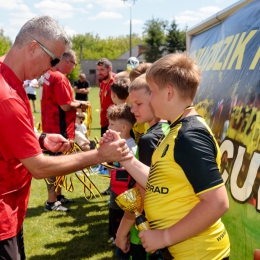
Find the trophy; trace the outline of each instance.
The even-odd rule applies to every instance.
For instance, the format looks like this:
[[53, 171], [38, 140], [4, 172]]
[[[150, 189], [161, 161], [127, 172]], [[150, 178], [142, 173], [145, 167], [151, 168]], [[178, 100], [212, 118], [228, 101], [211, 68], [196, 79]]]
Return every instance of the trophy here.
[[[130, 213], [134, 213], [136, 218], [135, 221], [136, 228], [140, 231], [145, 230], [149, 230], [151, 229], [148, 221], [145, 216], [140, 213], [139, 211], [142, 203], [140, 190], [138, 188], [134, 187], [134, 188], [128, 190], [117, 196], [115, 200], [119, 207], [125, 211]], [[173, 258], [166, 247], [165, 249], [160, 249], [152, 252], [149, 256], [149, 260], [172, 260]]]
[[136, 218], [136, 226], [139, 231], [145, 230], [149, 230], [150, 228], [149, 222], [147, 220], [138, 210], [140, 210], [142, 201], [141, 200], [141, 194], [139, 189], [135, 187], [124, 192], [117, 196], [115, 200], [119, 207], [125, 211], [127, 212], [134, 213]]

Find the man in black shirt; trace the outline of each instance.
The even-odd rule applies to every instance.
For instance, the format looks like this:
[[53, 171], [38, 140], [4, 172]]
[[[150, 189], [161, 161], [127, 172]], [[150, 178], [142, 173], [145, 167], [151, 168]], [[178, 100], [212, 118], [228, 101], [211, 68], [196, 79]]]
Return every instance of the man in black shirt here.
[[76, 95], [75, 94], [75, 99], [77, 100], [84, 101], [88, 101], [88, 95], [91, 89], [89, 81], [86, 80], [86, 75], [84, 74], [80, 74], [79, 77], [79, 79], [74, 82], [74, 91]]

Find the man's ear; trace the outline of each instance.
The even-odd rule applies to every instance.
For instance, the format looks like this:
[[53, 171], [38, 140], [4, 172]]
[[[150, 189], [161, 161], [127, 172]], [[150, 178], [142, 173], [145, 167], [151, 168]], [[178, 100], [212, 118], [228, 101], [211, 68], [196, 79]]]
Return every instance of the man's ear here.
[[27, 48], [28, 52], [32, 57], [36, 51], [37, 47], [37, 45], [36, 47], [37, 43], [33, 41], [32, 41], [28, 44]]

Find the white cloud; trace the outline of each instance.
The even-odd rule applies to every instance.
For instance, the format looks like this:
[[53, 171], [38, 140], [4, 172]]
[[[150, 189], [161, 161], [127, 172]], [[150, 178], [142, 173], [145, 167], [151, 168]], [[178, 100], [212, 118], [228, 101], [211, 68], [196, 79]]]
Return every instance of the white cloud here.
[[86, 7], [88, 9], [92, 9], [93, 7], [93, 5], [91, 4], [87, 4]]
[[102, 8], [107, 9], [114, 9], [125, 6], [123, 1], [121, 0], [94, 0], [96, 1], [90, 0], [85, 0], [85, 2], [91, 3], [95, 2], [94, 3], [101, 6]]
[[21, 0], [11, 0], [5, 1], [7, 0], [1, 0], [0, 3], [0, 7], [1, 9], [14, 10], [19, 9], [21, 11], [28, 11], [29, 9], [30, 8], [26, 5], [22, 3], [24, 2]]
[[74, 8], [75, 13], [78, 15], [80, 13], [87, 14], [91, 13], [88, 11], [84, 9], [86, 8]]
[[15, 12], [10, 13], [10, 17], [9, 22], [10, 25], [15, 26], [19, 28], [20, 28], [30, 19], [38, 15], [32, 12], [28, 11], [26, 12], [19, 12], [13, 13]]
[[[143, 20], [133, 19], [132, 20], [132, 24], [143, 24]], [[130, 24], [130, 20], [129, 19], [126, 23], [125, 21], [125, 24]]]
[[219, 7], [213, 6], [207, 6], [209, 7], [205, 7], [201, 8], [197, 11], [186, 10], [186, 11], [180, 13], [180, 14], [175, 16], [174, 18], [177, 24], [185, 24], [185, 25], [192, 22], [192, 23], [201, 22], [201, 21], [206, 19], [217, 13], [217, 12], [221, 10]]
[[55, 2], [48, 0], [47, 0], [42, 1], [42, 2], [34, 4], [35, 8], [39, 9], [43, 14], [53, 16], [51, 17], [55, 17], [55, 19], [70, 18], [74, 16], [74, 9], [72, 5], [65, 3]]
[[119, 19], [123, 17], [121, 14], [113, 12], [101, 12], [95, 16], [89, 17], [88, 20], [92, 20], [107, 19]]
[[[121, 0], [53, 0], [53, 1], [61, 3], [89, 3], [91, 5], [96, 4], [102, 6], [102, 8], [107, 9], [114, 9], [119, 7], [123, 7], [124, 5], [123, 1]], [[126, 3], [128, 2], [132, 4], [132, 1], [126, 1]]]
[[56, 2], [69, 3], [83, 3], [88, 1], [86, 0], [52, 0]]
[[63, 28], [67, 35], [69, 36], [73, 36], [79, 33], [76, 32], [76, 31], [67, 26], [64, 26]]

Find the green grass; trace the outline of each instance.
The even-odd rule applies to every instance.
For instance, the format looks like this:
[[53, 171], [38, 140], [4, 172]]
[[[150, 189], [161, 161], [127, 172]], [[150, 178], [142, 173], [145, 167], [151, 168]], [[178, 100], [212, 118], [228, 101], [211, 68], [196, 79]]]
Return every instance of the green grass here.
[[[44, 212], [44, 203], [47, 198], [47, 190], [44, 180], [33, 180], [27, 216], [24, 225], [25, 246], [27, 259], [32, 260], [44, 260], [48, 259], [61, 260], [76, 260], [87, 259], [91, 260], [114, 259], [114, 247], [109, 240], [108, 231], [108, 196], [104, 197], [104, 201], [99, 201], [95, 199], [88, 201], [84, 198], [83, 186], [76, 177], [72, 174], [75, 187], [73, 192], [63, 192], [67, 197], [75, 199], [75, 203], [70, 205], [71, 213]], [[253, 206], [247, 203], [243, 204], [236, 203], [229, 193], [230, 209], [222, 218], [230, 237], [231, 245], [231, 255], [230, 260], [238, 260], [253, 259], [253, 252], [255, 248], [259, 248], [259, 243], [260, 231], [259, 227], [260, 219], [260, 215]], [[90, 138], [100, 137], [99, 112], [99, 88], [95, 87], [91, 89], [89, 97], [92, 107], [92, 125]], [[101, 191], [108, 186], [108, 180], [95, 175], [93, 181]], [[36, 123], [40, 121], [40, 113], [34, 113]], [[38, 102], [37, 111], [41, 107]]]
[[[47, 259], [64, 260], [74, 260], [87, 259], [91, 260], [112, 259], [116, 259], [114, 256], [115, 246], [109, 241], [108, 228], [108, 202], [109, 196], [105, 196], [103, 201], [94, 198], [89, 201], [84, 198], [83, 186], [73, 173], [72, 175], [74, 186], [74, 191], [70, 192], [63, 190], [64, 195], [75, 200], [75, 202], [69, 205], [71, 212], [67, 213], [51, 212], [44, 212], [44, 204], [47, 198], [47, 188], [44, 180], [37, 180], [33, 179], [32, 183], [31, 192], [27, 214], [24, 224], [25, 249], [28, 260], [43, 260]], [[93, 87], [89, 96], [92, 107], [92, 118], [93, 120], [90, 138], [97, 136], [99, 138], [100, 134], [99, 117], [99, 99], [98, 94], [99, 88]], [[91, 178], [100, 190], [107, 188], [109, 180], [95, 175]], [[40, 121], [40, 113], [34, 113], [36, 123]], [[37, 110], [40, 111], [39, 99], [37, 105]]]
[[231, 247], [231, 255], [230, 260], [242, 260], [253, 259], [253, 255], [254, 249], [259, 249], [259, 243], [260, 231], [259, 227], [260, 219], [260, 214], [256, 211], [255, 207], [248, 203], [242, 204], [235, 202], [227, 188], [228, 191], [230, 207], [226, 214], [222, 218], [224, 223], [229, 234]]

